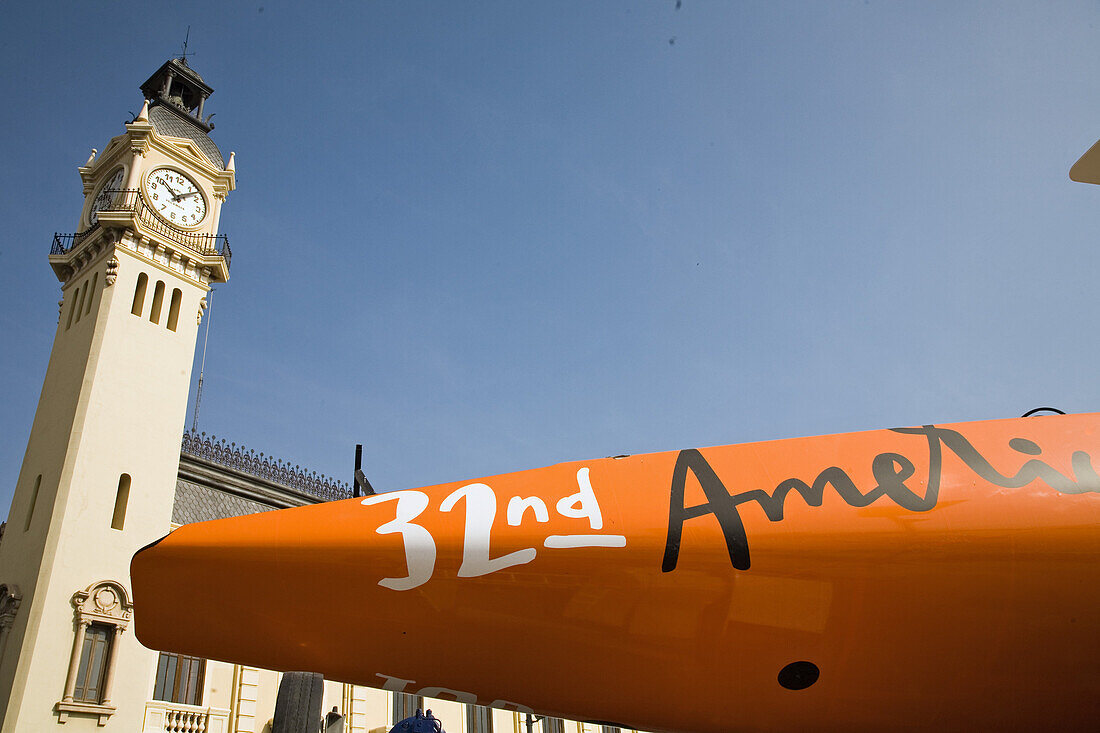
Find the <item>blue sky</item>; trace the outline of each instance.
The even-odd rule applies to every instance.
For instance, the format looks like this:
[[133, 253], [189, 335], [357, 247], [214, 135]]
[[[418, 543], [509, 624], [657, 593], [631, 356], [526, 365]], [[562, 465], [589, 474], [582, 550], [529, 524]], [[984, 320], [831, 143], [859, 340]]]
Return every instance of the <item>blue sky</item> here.
[[53, 231], [72, 232], [83, 200], [76, 168], [142, 105], [138, 85], [178, 48], [190, 23], [193, 66], [212, 84], [216, 143], [237, 153], [238, 184], [221, 217], [234, 251], [232, 278], [214, 297], [200, 429], [345, 479], [355, 443], [365, 443], [366, 474], [379, 489], [425, 485], [592, 457], [924, 423], [1007, 417], [1047, 403], [1075, 413], [1100, 409], [1100, 343], [1095, 336], [1100, 188], [1069, 182], [1067, 169], [1100, 135], [1100, 3], [682, 2], [399, 2], [314, 4], [262, 1], [240, 3], [46, 3], [6, 4], [0, 87], [3, 160], [0, 350], [0, 512], [10, 503], [52, 343], [59, 286], [45, 261]]

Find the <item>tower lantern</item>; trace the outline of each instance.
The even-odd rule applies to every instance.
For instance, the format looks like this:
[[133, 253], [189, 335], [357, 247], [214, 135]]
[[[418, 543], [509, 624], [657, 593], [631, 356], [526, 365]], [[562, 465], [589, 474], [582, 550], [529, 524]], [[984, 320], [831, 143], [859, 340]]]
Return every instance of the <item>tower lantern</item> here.
[[141, 91], [150, 103], [150, 108], [163, 105], [169, 109], [177, 112], [203, 127], [205, 132], [209, 132], [213, 127], [203, 117], [203, 108], [205, 100], [213, 93], [213, 89], [206, 84], [200, 75], [189, 66], [185, 57], [167, 60], [141, 87]]

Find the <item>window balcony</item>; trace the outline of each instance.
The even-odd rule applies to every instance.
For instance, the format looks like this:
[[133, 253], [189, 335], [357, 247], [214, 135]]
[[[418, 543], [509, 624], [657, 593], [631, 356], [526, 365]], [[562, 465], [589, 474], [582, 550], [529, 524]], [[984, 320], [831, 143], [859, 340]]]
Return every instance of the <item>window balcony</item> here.
[[150, 700], [146, 704], [142, 733], [228, 733], [230, 712], [228, 709], [213, 708]]

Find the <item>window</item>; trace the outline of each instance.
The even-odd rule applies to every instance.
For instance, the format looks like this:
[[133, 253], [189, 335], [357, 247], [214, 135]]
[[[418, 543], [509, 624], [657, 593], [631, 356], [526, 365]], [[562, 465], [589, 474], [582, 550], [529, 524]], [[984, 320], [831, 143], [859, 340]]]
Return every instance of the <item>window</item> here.
[[155, 288], [149, 316], [149, 320], [154, 323], [159, 323], [165, 288], [164, 281], [158, 281]]
[[92, 307], [92, 303], [98, 282], [98, 272], [94, 273], [90, 288], [89, 296], [87, 300], [87, 305], [85, 311], [85, 315], [89, 314]]
[[27, 513], [25, 523], [24, 532], [28, 531], [32, 521], [42, 479], [42, 475], [41, 474], [36, 477], [32, 491], [30, 503]]
[[89, 281], [86, 279], [83, 286], [80, 291], [80, 300], [76, 303], [75, 314], [75, 322], [79, 322], [84, 307], [85, 301], [87, 298], [89, 286]]
[[616, 726], [605, 725], [601, 725], [601, 733], [621, 733], [621, 729]]
[[564, 724], [562, 718], [549, 718], [550, 717], [542, 719], [544, 733], [564, 733]]
[[466, 711], [467, 733], [492, 733], [492, 714], [490, 709], [486, 706], [474, 705], [466, 705]]
[[132, 314], [140, 317], [143, 310], [148, 281], [148, 277], [146, 273], [140, 273], [138, 277], [132, 307]]
[[173, 290], [167, 324], [167, 328], [172, 331], [176, 331], [177, 327], [179, 313], [182, 297], [182, 291], [178, 288]]
[[70, 309], [66, 325], [66, 330], [72, 325], [74, 312], [75, 312], [80, 292], [79, 286], [72, 292], [70, 305]]
[[117, 530], [123, 530], [124, 526], [129, 493], [130, 491], [131, 479], [130, 475], [125, 473], [120, 476], [118, 484], [112, 519], [111, 528]]
[[118, 665], [117, 640], [128, 626], [134, 610], [123, 584], [112, 580], [104, 580], [74, 594], [71, 601], [75, 609], [76, 632], [74, 636], [63, 696], [56, 706], [59, 713], [58, 722], [65, 723], [70, 713], [91, 713], [99, 716], [99, 725], [105, 725], [117, 709], [111, 702], [111, 695]]
[[398, 692], [393, 692], [393, 723], [395, 724], [405, 719], [415, 715], [416, 710], [423, 710], [424, 706], [424, 698], [421, 696]]
[[205, 659], [161, 652], [159, 658], [153, 697], [157, 700], [196, 706], [202, 705], [205, 670]]
[[114, 627], [99, 623], [92, 623], [85, 628], [83, 641], [73, 698], [74, 702], [102, 703], [102, 698], [109, 654], [114, 634]]

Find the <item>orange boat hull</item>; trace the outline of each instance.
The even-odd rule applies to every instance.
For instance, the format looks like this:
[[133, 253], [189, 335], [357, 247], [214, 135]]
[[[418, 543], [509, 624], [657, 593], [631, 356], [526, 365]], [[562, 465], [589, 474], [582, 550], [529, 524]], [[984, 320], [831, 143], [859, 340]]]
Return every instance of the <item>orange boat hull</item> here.
[[317, 671], [334, 680], [658, 731], [1071, 729], [1100, 721], [1100, 480], [1090, 457], [1100, 455], [1100, 414], [906, 428], [575, 462], [481, 479], [184, 526], [134, 556], [132, 570], [137, 638], [148, 647], [274, 669]]

